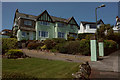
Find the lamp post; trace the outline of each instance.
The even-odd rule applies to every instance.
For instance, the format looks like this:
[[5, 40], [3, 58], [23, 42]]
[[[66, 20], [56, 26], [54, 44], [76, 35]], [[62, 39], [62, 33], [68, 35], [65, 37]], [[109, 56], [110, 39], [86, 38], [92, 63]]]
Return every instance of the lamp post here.
[[96, 8], [95, 7], [95, 11], [96, 21], [96, 38], [98, 41], [98, 35], [97, 28], [98, 30], [97, 25], [97, 9], [102, 7], [106, 7], [105, 6], [103, 3], [102, 5]]
[[[91, 39], [90, 41], [91, 55], [91, 61], [97, 61], [98, 54], [97, 53], [97, 45], [98, 35], [98, 31], [96, 30], [96, 34], [95, 38]], [[106, 7], [105, 6], [103, 3], [102, 5], [96, 8], [95, 9], [96, 23], [96, 28], [97, 29], [97, 13], [97, 9], [102, 7]], [[101, 45], [100, 43], [99, 50], [100, 51], [102, 51], [103, 54], [104, 51], [102, 49], [103, 49], [103, 44]], [[98, 52], [100, 53], [102, 53], [100, 52]], [[101, 48], [101, 47], [102, 47], [102, 48]]]

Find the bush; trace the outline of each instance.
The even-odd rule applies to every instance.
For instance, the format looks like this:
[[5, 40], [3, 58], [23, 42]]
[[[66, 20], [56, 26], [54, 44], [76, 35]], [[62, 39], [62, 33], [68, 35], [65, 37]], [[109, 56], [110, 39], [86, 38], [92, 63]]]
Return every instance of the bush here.
[[4, 54], [9, 58], [20, 58], [24, 56], [24, 53], [20, 50], [16, 49], [12, 49], [10, 50], [6, 53]]
[[90, 38], [94, 35], [91, 33], [81, 33], [83, 34], [78, 34], [78, 37], [80, 40], [85, 39], [90, 40]]
[[117, 50], [117, 43], [115, 41], [111, 40], [104, 40], [104, 49], [105, 55], [107, 55]]
[[54, 48], [60, 52], [61, 53], [67, 53], [67, 48], [66, 48], [64, 43], [60, 43], [58, 44], [54, 47]]
[[63, 38], [54, 38], [51, 40], [57, 44], [61, 43], [65, 43], [67, 41]]
[[92, 34], [88, 34], [90, 35], [86, 35], [85, 38], [86, 40], [90, 40], [92, 36], [95, 36]]
[[44, 41], [44, 45], [45, 44], [47, 49], [52, 49], [55, 45], [55, 41], [54, 43], [51, 39], [47, 39]]
[[32, 42], [28, 44], [27, 47], [29, 49], [37, 49], [38, 46], [40, 46], [40, 43], [32, 43]]
[[70, 54], [75, 54], [80, 52], [80, 48], [79, 50], [80, 45], [80, 41], [70, 41], [66, 43], [65, 46], [67, 50], [67, 53]]
[[47, 48], [46, 45], [44, 45], [40, 48], [43, 50], [45, 50]]
[[16, 49], [17, 47], [17, 39], [13, 38], [2, 38], [2, 54], [6, 53], [9, 49]]
[[61, 43], [55, 46], [55, 49], [59, 51], [61, 53], [73, 54], [77, 54], [78, 53], [84, 55], [90, 55], [90, 45], [89, 40], [86, 40], [84, 39], [80, 41], [70, 41], [63, 44]]
[[74, 37], [70, 36], [70, 38], [69, 36], [67, 40], [70, 41], [74, 41], [76, 39]]
[[53, 52], [57, 52], [57, 50], [56, 49], [52, 49], [49, 51]]

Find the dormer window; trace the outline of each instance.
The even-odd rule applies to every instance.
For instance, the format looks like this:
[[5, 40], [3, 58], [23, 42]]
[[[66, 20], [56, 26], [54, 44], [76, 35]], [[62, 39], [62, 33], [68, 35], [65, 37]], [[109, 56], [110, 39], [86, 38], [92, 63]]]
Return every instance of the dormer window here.
[[24, 25], [32, 26], [32, 21], [26, 20], [24, 20]]
[[43, 25], [49, 26], [51, 24], [48, 22], [44, 21], [40, 21], [40, 24]]
[[64, 27], [64, 23], [58, 23], [58, 27]]

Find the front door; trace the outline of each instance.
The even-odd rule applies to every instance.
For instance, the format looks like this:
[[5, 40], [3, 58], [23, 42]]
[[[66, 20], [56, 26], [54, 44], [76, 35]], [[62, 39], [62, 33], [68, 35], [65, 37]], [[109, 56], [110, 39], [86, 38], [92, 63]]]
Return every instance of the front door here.
[[33, 32], [30, 32], [29, 35], [29, 40], [33, 40]]

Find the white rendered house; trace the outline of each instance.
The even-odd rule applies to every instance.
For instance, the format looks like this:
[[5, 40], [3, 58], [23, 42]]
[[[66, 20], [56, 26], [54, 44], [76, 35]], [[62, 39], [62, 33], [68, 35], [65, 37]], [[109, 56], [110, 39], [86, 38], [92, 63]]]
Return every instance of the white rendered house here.
[[114, 32], [118, 33], [119, 31], [120, 33], [120, 19], [117, 15], [116, 20], [116, 24], [113, 28]]
[[[79, 28], [78, 33], [95, 33], [96, 31], [96, 22], [89, 22], [81, 21], [80, 26], [80, 30]], [[97, 21], [97, 26], [99, 29], [100, 25], [104, 24], [104, 22], [100, 19], [101, 20]]]

